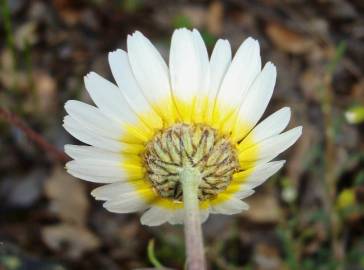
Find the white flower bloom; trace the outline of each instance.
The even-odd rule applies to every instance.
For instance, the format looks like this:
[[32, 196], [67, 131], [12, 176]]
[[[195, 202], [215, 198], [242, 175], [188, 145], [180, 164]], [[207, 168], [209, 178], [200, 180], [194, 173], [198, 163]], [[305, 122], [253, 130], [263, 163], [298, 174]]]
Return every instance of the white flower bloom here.
[[149, 40], [138, 31], [127, 38], [127, 52], [119, 49], [109, 54], [109, 62], [116, 85], [93, 72], [85, 76], [85, 86], [97, 107], [70, 100], [64, 105], [68, 114], [64, 119], [64, 127], [71, 135], [90, 146], [66, 145], [65, 152], [74, 159], [66, 164], [67, 171], [75, 177], [104, 185], [93, 190], [92, 194], [96, 199], [106, 201], [103, 206], [111, 212], [122, 213], [145, 211], [141, 218], [143, 224], [153, 226], [168, 222], [172, 224], [183, 224], [184, 208], [179, 174], [184, 166], [196, 167], [202, 176], [198, 194], [202, 222], [208, 218], [209, 213], [232, 214], [248, 209], [248, 205], [241, 200], [254, 193], [253, 189], [279, 170], [284, 165], [284, 161], [272, 161], [275, 157], [295, 143], [302, 133], [302, 126], [283, 132], [290, 119], [290, 108], [282, 108], [258, 124], [271, 98], [276, 80], [276, 68], [270, 61], [262, 69], [258, 42], [250, 38], [244, 41], [232, 60], [229, 42], [225, 40], [218, 40], [209, 60], [206, 46], [197, 30], [178, 29], [173, 33], [169, 61], [169, 67]]

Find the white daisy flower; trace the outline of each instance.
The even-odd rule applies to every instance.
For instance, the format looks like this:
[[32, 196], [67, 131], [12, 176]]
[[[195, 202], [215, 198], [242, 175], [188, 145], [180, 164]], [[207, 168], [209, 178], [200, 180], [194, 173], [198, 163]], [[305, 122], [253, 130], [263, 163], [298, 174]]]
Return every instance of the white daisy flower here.
[[139, 31], [127, 37], [127, 52], [119, 49], [109, 54], [109, 63], [116, 85], [93, 72], [84, 77], [86, 88], [96, 106], [92, 106], [78, 101], [70, 100], [64, 105], [68, 114], [64, 119], [64, 127], [73, 136], [89, 146], [65, 145], [65, 152], [74, 159], [66, 164], [67, 171], [75, 177], [104, 185], [93, 190], [92, 194], [96, 199], [105, 201], [103, 206], [113, 213], [127, 213], [145, 211], [141, 218], [141, 224], [153, 226], [165, 223], [179, 224], [184, 222], [184, 197], [180, 176], [184, 168], [191, 168], [199, 174], [200, 180], [197, 187], [200, 218], [203, 223], [210, 214], [236, 214], [249, 207], [241, 200], [254, 193], [254, 189], [281, 168], [285, 161], [271, 161], [293, 144], [301, 136], [302, 126], [283, 132], [290, 119], [290, 109], [285, 106], [259, 123], [272, 95], [276, 79], [276, 67], [268, 61], [262, 69], [258, 42], [251, 38], [245, 39], [233, 58], [228, 40], [218, 40], [209, 59], [207, 50], [198, 30], [178, 29], [173, 33], [168, 66], [151, 42]]

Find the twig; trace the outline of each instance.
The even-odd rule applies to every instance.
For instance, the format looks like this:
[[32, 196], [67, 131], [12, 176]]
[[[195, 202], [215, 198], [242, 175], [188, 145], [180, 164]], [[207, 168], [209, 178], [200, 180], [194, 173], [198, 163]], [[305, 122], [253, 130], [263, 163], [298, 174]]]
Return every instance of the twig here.
[[10, 112], [5, 109], [0, 107], [0, 118], [2, 119], [11, 125], [12, 125], [18, 128], [27, 136], [29, 140], [33, 141], [36, 144], [47, 153], [48, 153], [55, 159], [60, 162], [64, 163], [70, 160], [71, 159], [67, 156], [61, 151], [54, 146], [46, 141], [43, 136], [32, 129], [21, 119], [16, 115], [14, 113]]

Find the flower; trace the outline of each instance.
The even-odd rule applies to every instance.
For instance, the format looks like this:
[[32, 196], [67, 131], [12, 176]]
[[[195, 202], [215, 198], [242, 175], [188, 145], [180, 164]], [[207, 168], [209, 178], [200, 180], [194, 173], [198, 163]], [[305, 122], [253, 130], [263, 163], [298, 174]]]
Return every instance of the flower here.
[[116, 85], [92, 71], [84, 78], [86, 88], [96, 107], [72, 99], [64, 105], [68, 114], [64, 119], [64, 127], [71, 135], [90, 146], [66, 145], [65, 152], [74, 159], [66, 164], [67, 171], [75, 177], [92, 182], [104, 184], [91, 192], [97, 200], [106, 201], [103, 206], [111, 212], [122, 213], [145, 211], [141, 218], [142, 224], [153, 226], [168, 222], [172, 224], [183, 223], [184, 209], [179, 172], [186, 166], [196, 168], [201, 175], [198, 194], [201, 222], [205, 221], [210, 213], [219, 214], [234, 214], [248, 209], [248, 205], [241, 200], [254, 193], [255, 188], [280, 169], [285, 161], [272, 161], [275, 157], [293, 144], [301, 136], [302, 128], [296, 127], [283, 133], [290, 119], [290, 109], [286, 107], [277, 111], [258, 124], [272, 95], [276, 79], [276, 68], [270, 61], [261, 69], [259, 42], [251, 38], [245, 39], [232, 59], [230, 46], [228, 40], [218, 40], [209, 59], [207, 50], [198, 30], [177, 29], [173, 32], [168, 67], [158, 51], [144, 35], [137, 31], [127, 37], [127, 52], [120, 49], [110, 53], [108, 59]]
[[364, 106], [354, 106], [345, 112], [345, 116], [347, 121], [352, 124], [359, 124], [363, 122], [364, 122]]

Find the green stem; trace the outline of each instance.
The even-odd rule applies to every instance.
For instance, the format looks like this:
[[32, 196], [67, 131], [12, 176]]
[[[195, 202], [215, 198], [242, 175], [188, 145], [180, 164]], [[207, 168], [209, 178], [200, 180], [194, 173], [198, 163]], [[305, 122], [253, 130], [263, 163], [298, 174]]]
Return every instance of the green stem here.
[[201, 180], [201, 176], [198, 170], [191, 168], [184, 168], [180, 175], [180, 180], [182, 185], [185, 216], [184, 224], [185, 240], [188, 270], [202, 270], [206, 269], [205, 257], [204, 250], [201, 226], [200, 215], [199, 211], [198, 188]]
[[11, 52], [14, 63], [15, 67], [16, 65], [16, 55], [15, 51], [14, 38], [12, 28], [11, 14], [9, 6], [8, 0], [0, 0], [0, 5], [1, 15], [3, 19], [3, 24], [5, 32], [6, 45]]
[[154, 239], [151, 239], [148, 244], [147, 248], [147, 252], [149, 260], [153, 265], [157, 269], [163, 269], [163, 265], [160, 263], [155, 255], [155, 250], [154, 245], [155, 247]]

